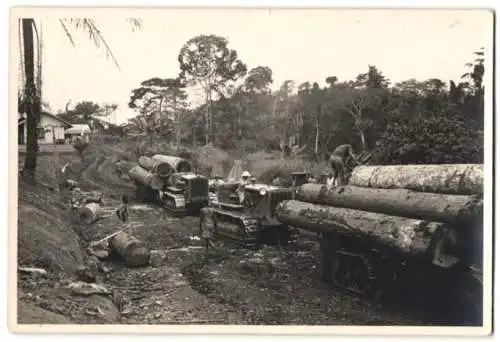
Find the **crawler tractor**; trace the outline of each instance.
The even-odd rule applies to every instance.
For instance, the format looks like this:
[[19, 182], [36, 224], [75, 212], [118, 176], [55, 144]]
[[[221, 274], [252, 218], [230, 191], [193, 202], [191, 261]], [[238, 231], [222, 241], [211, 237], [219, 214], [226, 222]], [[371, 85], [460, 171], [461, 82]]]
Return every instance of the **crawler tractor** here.
[[216, 198], [211, 202], [209, 207], [202, 208], [200, 216], [200, 234], [205, 230], [210, 230], [214, 238], [227, 241], [248, 247], [255, 247], [265, 244], [277, 244], [283, 246], [296, 243], [298, 230], [283, 224], [277, 220], [274, 214], [274, 208], [281, 201], [294, 198], [294, 190], [262, 184], [252, 184], [244, 187], [244, 200], [241, 205], [237, 191], [239, 184], [233, 182], [218, 185], [216, 191]]
[[136, 186], [136, 198], [142, 201], [156, 203], [165, 207], [168, 212], [177, 215], [192, 214], [190, 213], [198, 214], [200, 209], [208, 204], [209, 200], [209, 183], [208, 178], [204, 176], [192, 171], [192, 165], [188, 160], [177, 157], [162, 155], [155, 155], [151, 158], [143, 156], [139, 160], [139, 164], [130, 170], [129, 174]]
[[207, 177], [197, 174], [189, 172], [182, 172], [180, 173], [173, 173], [170, 177], [167, 184], [164, 189], [159, 191], [158, 199], [162, 205], [166, 207], [167, 211], [173, 214], [180, 215], [195, 213], [197, 214], [202, 208], [208, 205], [209, 201], [209, 186]]

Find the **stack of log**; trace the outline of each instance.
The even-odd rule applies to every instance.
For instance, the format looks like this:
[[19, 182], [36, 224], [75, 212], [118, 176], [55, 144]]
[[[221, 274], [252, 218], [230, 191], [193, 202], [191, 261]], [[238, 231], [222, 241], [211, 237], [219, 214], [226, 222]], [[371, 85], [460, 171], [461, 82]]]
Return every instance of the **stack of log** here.
[[473, 254], [481, 254], [482, 238], [483, 178], [483, 165], [469, 164], [448, 164], [439, 165], [358, 166], [353, 170], [349, 185], [329, 188], [320, 184], [305, 184], [297, 189], [296, 199], [282, 202], [277, 206], [275, 211], [279, 220], [286, 224], [314, 232], [350, 235], [372, 242], [374, 248], [386, 247], [408, 256], [420, 257], [442, 267], [451, 267], [462, 261], [473, 263]]
[[138, 159], [138, 163], [130, 169], [128, 173], [130, 178], [137, 183], [148, 187], [154, 190], [159, 190], [163, 189], [171, 175], [175, 172], [188, 172], [192, 170], [192, 166], [190, 162], [185, 159], [176, 157], [157, 154], [150, 157], [146, 156], [142, 156]]

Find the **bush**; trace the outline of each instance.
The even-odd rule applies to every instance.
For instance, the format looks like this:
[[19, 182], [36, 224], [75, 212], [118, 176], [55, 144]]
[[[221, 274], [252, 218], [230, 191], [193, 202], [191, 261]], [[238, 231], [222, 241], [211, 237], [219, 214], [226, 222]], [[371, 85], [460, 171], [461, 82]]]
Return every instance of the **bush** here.
[[458, 163], [483, 163], [483, 138], [481, 133], [473, 129], [457, 113], [444, 113], [438, 116], [426, 117], [419, 117], [415, 119], [400, 118], [389, 125], [377, 143], [377, 147], [373, 155], [373, 160], [380, 164], [435, 164]]
[[301, 159], [284, 159], [286, 160], [275, 161], [278, 162], [269, 167], [258, 175], [255, 175], [258, 177], [259, 181], [266, 184], [270, 184], [273, 180], [279, 177], [286, 186], [291, 186], [291, 174], [294, 172], [310, 172], [313, 170], [314, 164]]
[[82, 157], [85, 150], [89, 145], [90, 144], [80, 139], [77, 139], [73, 144], [73, 146], [76, 150], [81, 158]]

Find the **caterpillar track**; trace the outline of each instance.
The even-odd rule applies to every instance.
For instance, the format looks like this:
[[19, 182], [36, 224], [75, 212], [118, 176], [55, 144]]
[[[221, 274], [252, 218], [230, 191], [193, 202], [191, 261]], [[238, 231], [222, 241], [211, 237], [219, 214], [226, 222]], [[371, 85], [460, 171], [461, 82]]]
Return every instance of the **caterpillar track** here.
[[168, 212], [174, 214], [183, 214], [187, 211], [185, 197], [181, 194], [175, 194], [167, 192], [163, 192], [162, 196], [160, 191], [160, 201], [166, 210]]
[[255, 248], [263, 244], [272, 244], [287, 245], [296, 243], [298, 231], [285, 225], [273, 226], [263, 226], [258, 219], [242, 212], [236, 212], [226, 209], [206, 207], [201, 210], [200, 217], [200, 235], [204, 236], [204, 231], [208, 230], [215, 239], [226, 241], [232, 243], [248, 248]]

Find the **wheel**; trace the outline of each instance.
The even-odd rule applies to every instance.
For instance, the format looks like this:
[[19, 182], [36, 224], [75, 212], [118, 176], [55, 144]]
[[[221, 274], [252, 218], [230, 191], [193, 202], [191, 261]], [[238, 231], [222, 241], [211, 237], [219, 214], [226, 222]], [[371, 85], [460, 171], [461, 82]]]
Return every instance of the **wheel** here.
[[371, 265], [365, 257], [359, 254], [337, 251], [339, 252], [335, 252], [330, 262], [330, 270], [329, 268], [330, 281], [333, 285], [365, 297], [372, 297], [376, 293], [374, 285], [375, 276], [373, 274]]

